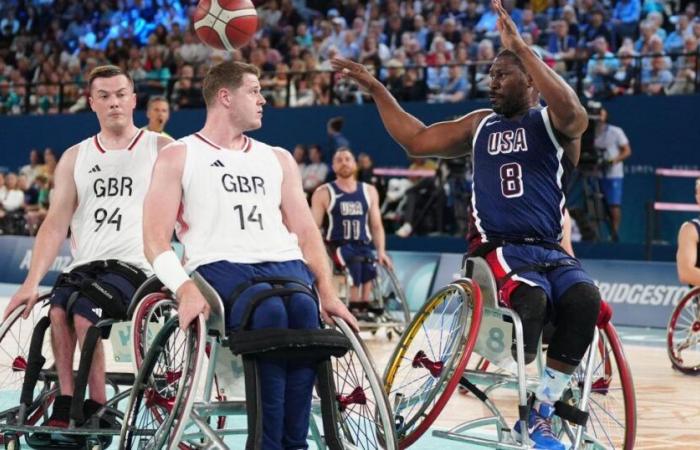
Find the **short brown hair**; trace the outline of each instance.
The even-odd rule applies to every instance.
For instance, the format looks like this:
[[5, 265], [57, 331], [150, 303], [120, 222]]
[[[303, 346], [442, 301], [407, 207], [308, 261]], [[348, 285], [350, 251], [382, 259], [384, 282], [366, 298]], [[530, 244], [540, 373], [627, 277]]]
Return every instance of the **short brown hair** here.
[[249, 64], [236, 61], [226, 61], [211, 67], [204, 78], [202, 91], [206, 105], [212, 104], [218, 92], [221, 88], [237, 89], [242, 83], [243, 75], [247, 73], [260, 77], [260, 71], [256, 66]]
[[134, 88], [134, 82], [130, 74], [119, 67], [114, 65], [103, 65], [95, 67], [89, 74], [88, 77], [88, 92], [91, 92], [91, 89], [93, 81], [98, 78], [110, 78], [121, 75], [125, 76], [128, 80], [132, 87], [132, 91]]
[[169, 105], [169, 103], [166, 97], [159, 95], [155, 95], [157, 96], [153, 96], [149, 97], [147, 104], [147, 109], [149, 109], [154, 103], [159, 102], [164, 102]]

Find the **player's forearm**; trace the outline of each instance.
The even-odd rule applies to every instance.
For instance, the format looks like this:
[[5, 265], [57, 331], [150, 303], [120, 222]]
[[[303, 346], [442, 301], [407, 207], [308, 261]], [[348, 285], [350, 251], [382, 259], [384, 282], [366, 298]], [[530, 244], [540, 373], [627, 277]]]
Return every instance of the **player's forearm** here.
[[380, 226], [373, 226], [371, 230], [372, 232], [373, 242], [375, 247], [377, 251], [381, 253], [385, 252], [385, 233], [383, 228], [380, 224]]
[[[171, 250], [171, 246], [170, 237], [164, 238], [165, 234], [161, 231], [152, 228], [148, 226], [144, 226], [144, 252], [148, 261], [152, 264], [157, 256], [164, 252]], [[172, 237], [172, 230], [168, 235]]]
[[40, 228], [35, 240], [29, 271], [24, 284], [37, 287], [41, 281], [53, 264], [59, 252], [61, 246], [65, 240], [67, 235], [67, 229], [54, 225], [51, 220], [46, 220]]
[[569, 130], [559, 130], [563, 132], [574, 131], [578, 134], [582, 133], [585, 128], [583, 124], [587, 119], [586, 113], [575, 92], [561, 77], [536, 56], [528, 46], [517, 47], [516, 53], [525, 67], [527, 73], [532, 77], [534, 85], [545, 100], [552, 114], [565, 124], [569, 125]]
[[376, 85], [370, 91], [374, 100], [382, 120], [387, 130], [394, 140], [398, 143], [411, 155], [415, 155], [416, 150], [414, 145], [416, 136], [427, 127], [420, 120], [403, 110], [396, 100], [384, 86], [377, 81]]
[[314, 275], [316, 279], [317, 288], [322, 299], [330, 295], [334, 295], [333, 287], [331, 281], [331, 274], [325, 249], [319, 230], [314, 226], [306, 228], [303, 232], [298, 234], [300, 248], [309, 268]]

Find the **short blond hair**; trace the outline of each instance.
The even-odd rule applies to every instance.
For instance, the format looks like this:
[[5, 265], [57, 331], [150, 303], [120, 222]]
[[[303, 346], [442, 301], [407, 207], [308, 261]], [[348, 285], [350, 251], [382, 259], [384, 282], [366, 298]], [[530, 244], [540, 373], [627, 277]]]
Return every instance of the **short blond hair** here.
[[202, 90], [205, 102], [208, 106], [212, 104], [218, 92], [221, 88], [226, 88], [235, 89], [241, 86], [244, 74], [248, 73], [260, 78], [260, 70], [254, 65], [236, 61], [225, 61], [210, 68], [203, 81]]

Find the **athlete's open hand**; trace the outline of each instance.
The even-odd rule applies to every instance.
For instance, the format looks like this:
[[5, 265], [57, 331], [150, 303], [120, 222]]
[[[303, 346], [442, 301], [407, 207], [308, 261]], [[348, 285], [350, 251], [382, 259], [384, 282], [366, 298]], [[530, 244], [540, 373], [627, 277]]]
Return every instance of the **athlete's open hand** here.
[[39, 293], [36, 286], [25, 286], [24, 283], [12, 297], [3, 314], [3, 321], [18, 307], [23, 304], [27, 304], [22, 315], [24, 319], [28, 318], [39, 297]]
[[344, 58], [336, 57], [331, 60], [331, 65], [334, 70], [340, 72], [343, 76], [354, 80], [368, 92], [371, 94], [374, 87], [382, 85], [367, 69], [364, 65], [352, 61]]
[[178, 312], [180, 327], [182, 330], [186, 330], [190, 323], [201, 313], [203, 314], [205, 319], [208, 319], [210, 312], [210, 307], [208, 303], [194, 283], [193, 281], [187, 281], [179, 288], [177, 293], [178, 305]]
[[501, 43], [505, 48], [512, 51], [516, 51], [521, 48], [527, 47], [527, 45], [520, 36], [516, 25], [508, 13], [503, 6], [500, 0], [491, 0], [496, 13], [498, 14], [497, 25], [500, 35]]
[[393, 269], [393, 263], [389, 257], [385, 252], [378, 252], [377, 257], [377, 262], [382, 265], [388, 268], [389, 269]]
[[359, 326], [356, 319], [341, 300], [335, 296], [321, 300], [321, 316], [324, 322], [330, 326], [334, 326], [335, 324], [331, 316], [336, 316], [342, 318], [354, 331], [359, 332]]

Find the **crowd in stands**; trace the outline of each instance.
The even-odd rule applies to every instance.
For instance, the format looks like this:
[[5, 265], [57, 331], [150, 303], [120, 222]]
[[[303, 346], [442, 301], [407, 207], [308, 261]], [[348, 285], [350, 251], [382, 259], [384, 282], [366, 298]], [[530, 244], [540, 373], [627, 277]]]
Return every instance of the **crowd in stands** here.
[[[83, 81], [94, 66], [110, 62], [128, 70], [136, 81], [141, 105], [152, 95], [167, 95], [174, 109], [203, 107], [199, 81], [210, 64], [226, 59], [246, 60], [265, 72], [262, 82], [269, 103], [278, 106], [322, 105], [343, 102], [364, 102], [370, 100], [354, 85], [329, 72], [331, 57], [338, 56], [355, 59], [370, 67], [398, 99], [405, 101], [454, 102], [486, 94], [490, 62], [499, 49], [496, 16], [487, 0], [256, 0], [261, 29], [247, 47], [232, 52], [216, 51], [200, 43], [189, 21], [197, 0], [6, 0], [0, 3], [0, 114], [75, 112], [88, 108]], [[595, 97], [642, 92], [652, 95], [696, 92], [700, 22], [696, 2], [684, 0], [502, 0], [523, 36], [542, 57], [583, 94]]]

